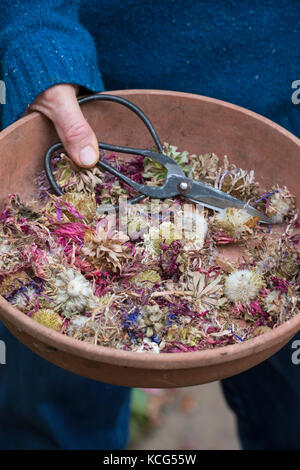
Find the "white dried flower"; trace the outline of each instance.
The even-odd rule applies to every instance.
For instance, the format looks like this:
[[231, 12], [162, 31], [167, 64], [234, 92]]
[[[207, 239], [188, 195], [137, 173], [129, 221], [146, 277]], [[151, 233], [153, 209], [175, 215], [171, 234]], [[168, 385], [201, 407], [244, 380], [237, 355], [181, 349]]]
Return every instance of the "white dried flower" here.
[[256, 298], [259, 292], [260, 288], [262, 288], [264, 284], [263, 278], [258, 272], [249, 270], [238, 270], [233, 272], [226, 278], [225, 283], [225, 287], [224, 292], [226, 296], [230, 301], [234, 302], [238, 302], [247, 303]]
[[237, 238], [241, 236], [246, 233], [252, 233], [252, 228], [258, 223], [258, 218], [253, 217], [246, 212], [244, 210], [230, 207], [229, 207], [216, 214], [214, 219], [218, 227], [222, 229], [227, 233]]
[[287, 200], [282, 193], [278, 191], [270, 197], [269, 202], [269, 206], [267, 209], [267, 214], [270, 215], [275, 223], [281, 223], [284, 221], [284, 217], [288, 214], [291, 208]]
[[53, 287], [53, 292], [49, 293], [49, 294], [52, 299], [62, 310], [62, 315], [67, 317], [83, 312], [88, 309], [91, 309], [95, 307], [97, 298], [94, 296], [91, 284], [81, 273], [71, 268], [64, 268], [56, 274]]

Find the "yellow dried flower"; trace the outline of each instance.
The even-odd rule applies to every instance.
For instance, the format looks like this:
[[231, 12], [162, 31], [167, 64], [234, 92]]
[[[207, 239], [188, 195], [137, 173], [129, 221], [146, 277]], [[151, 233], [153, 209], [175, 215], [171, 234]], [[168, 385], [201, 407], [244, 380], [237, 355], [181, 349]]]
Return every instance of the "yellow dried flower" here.
[[63, 319], [54, 311], [50, 309], [38, 309], [31, 317], [31, 318], [47, 327], [59, 332], [61, 330], [63, 323]]

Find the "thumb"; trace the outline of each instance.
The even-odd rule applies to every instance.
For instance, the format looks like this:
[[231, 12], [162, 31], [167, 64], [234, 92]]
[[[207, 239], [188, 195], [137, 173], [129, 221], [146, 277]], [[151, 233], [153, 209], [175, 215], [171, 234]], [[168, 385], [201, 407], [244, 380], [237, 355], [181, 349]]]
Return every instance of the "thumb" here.
[[99, 158], [98, 142], [96, 136], [83, 115], [76, 98], [76, 86], [67, 84], [62, 84], [51, 87], [39, 96], [31, 106], [31, 110], [36, 110], [41, 112], [51, 119], [56, 129], [60, 139], [66, 151], [76, 164], [83, 167], [90, 167], [95, 165]]

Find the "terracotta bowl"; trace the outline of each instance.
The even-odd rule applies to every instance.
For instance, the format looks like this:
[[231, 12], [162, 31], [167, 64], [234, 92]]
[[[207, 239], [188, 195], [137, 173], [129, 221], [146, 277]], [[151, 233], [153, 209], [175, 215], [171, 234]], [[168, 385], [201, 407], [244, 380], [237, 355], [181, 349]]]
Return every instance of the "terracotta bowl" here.
[[[84, 343], [48, 329], [29, 318], [0, 297], [0, 318], [9, 330], [23, 343], [36, 353], [51, 362], [72, 372], [97, 380], [120, 385], [146, 387], [179, 387], [205, 383], [232, 376], [256, 365], [271, 356], [286, 344], [300, 328], [300, 314], [274, 330], [241, 344], [232, 345], [212, 350], [184, 353], [160, 354], [127, 352]], [[247, 169], [254, 169], [258, 180], [265, 186], [275, 183], [286, 186], [300, 198], [299, 187], [300, 161], [300, 141], [284, 129], [265, 118], [247, 110], [222, 101], [185, 93], [147, 90], [129, 90], [112, 92], [131, 100], [144, 110], [156, 127], [161, 140], [199, 154], [210, 150], [221, 156], [227, 154], [235, 164]], [[26, 199], [30, 199], [36, 192], [36, 175], [43, 169], [43, 158], [45, 150], [59, 139], [52, 124], [40, 114], [34, 113], [21, 119], [0, 133], [0, 201], [2, 205], [9, 193], [19, 193]], [[83, 106], [84, 113], [100, 140], [108, 143], [132, 146], [152, 146], [151, 139], [136, 116], [117, 104], [105, 102], [93, 102]]]

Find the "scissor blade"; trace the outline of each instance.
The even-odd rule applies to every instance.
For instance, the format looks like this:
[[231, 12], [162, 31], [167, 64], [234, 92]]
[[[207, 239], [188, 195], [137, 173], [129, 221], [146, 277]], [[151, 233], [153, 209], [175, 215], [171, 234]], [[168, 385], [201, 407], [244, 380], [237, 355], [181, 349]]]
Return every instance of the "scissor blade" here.
[[230, 195], [204, 183], [198, 182], [194, 180], [188, 180], [192, 183], [191, 188], [184, 196], [194, 202], [202, 204], [207, 207], [219, 211], [231, 207], [237, 208], [243, 210], [249, 214], [254, 217], [259, 217], [260, 222], [268, 224], [274, 223], [272, 219], [268, 217], [253, 207], [238, 199]]

